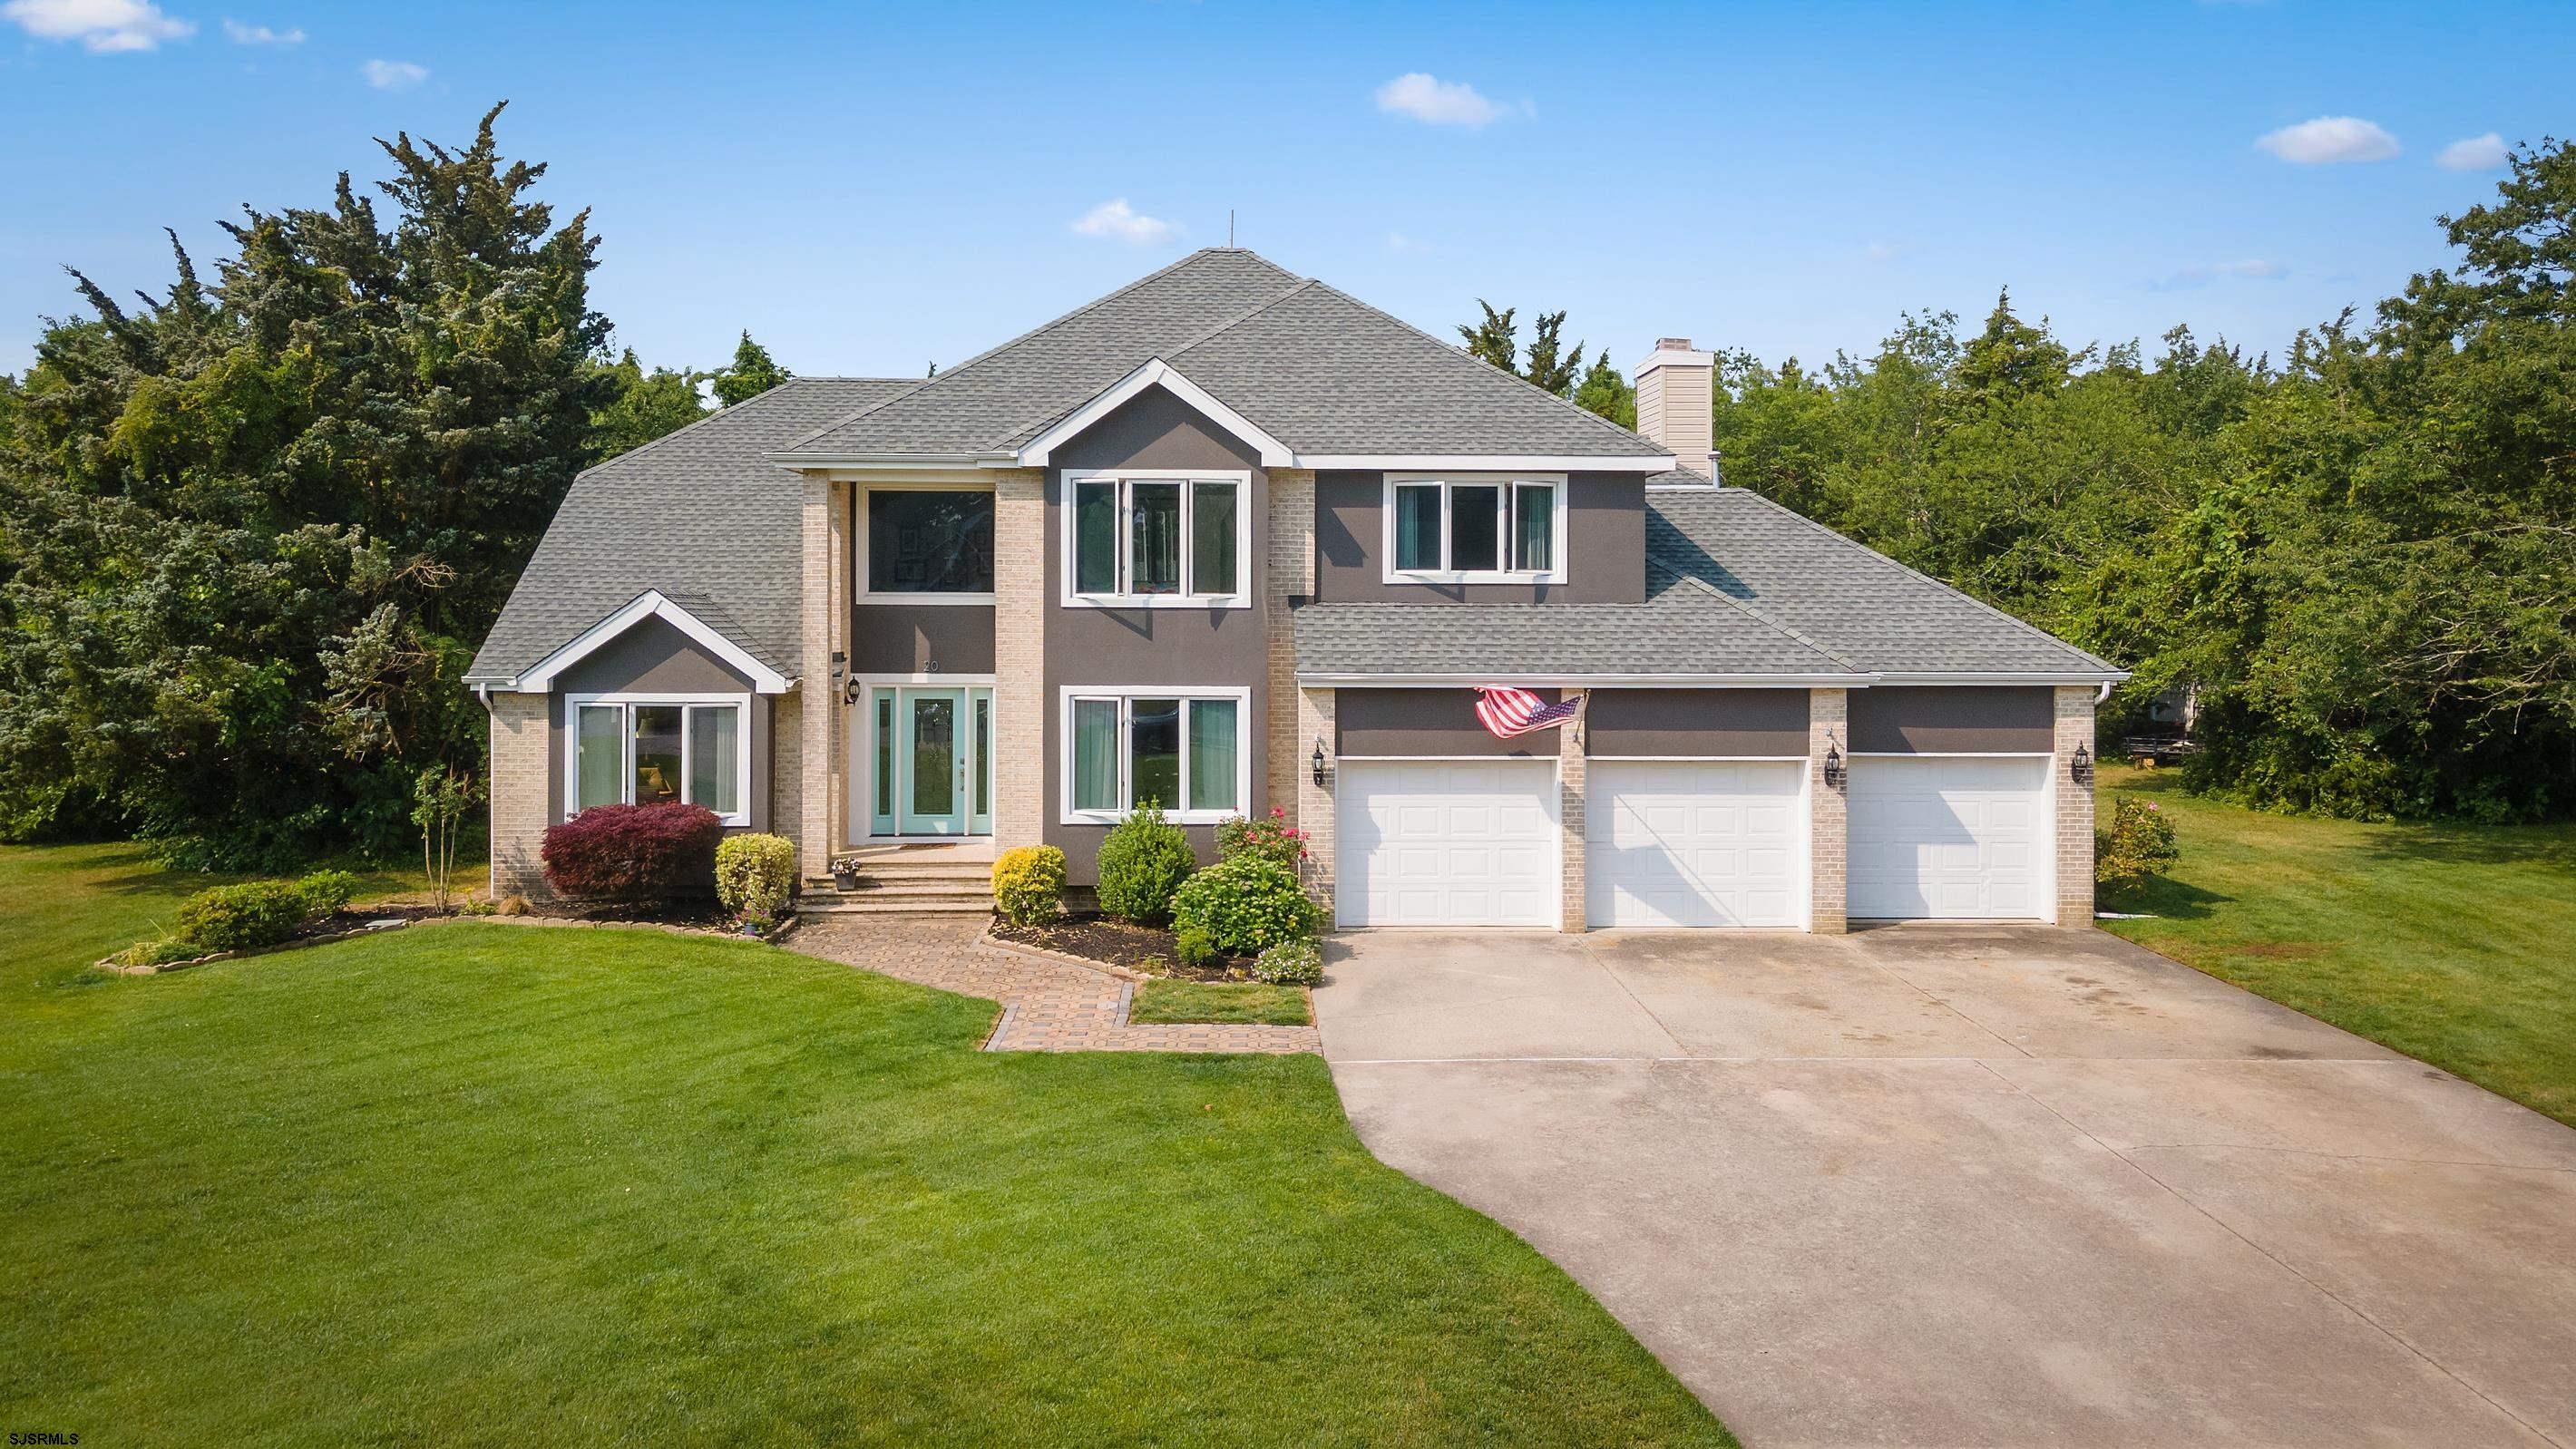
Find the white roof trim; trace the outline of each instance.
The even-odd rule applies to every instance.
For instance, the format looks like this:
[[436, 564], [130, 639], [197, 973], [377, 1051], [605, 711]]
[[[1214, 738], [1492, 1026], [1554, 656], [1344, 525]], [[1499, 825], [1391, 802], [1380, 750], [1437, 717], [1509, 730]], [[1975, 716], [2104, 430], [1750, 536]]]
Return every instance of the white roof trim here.
[[1029, 467], [1047, 467], [1052, 450], [1092, 427], [1108, 414], [1150, 387], [1161, 386], [1256, 451], [1264, 468], [1294, 466], [1294, 453], [1284, 444], [1203, 389], [1158, 357], [1150, 359], [1018, 450], [1017, 463]]
[[1300, 454], [1294, 466], [1317, 470], [1469, 471], [1488, 472], [1632, 472], [1650, 474], [1672, 471], [1677, 465], [1672, 454], [1650, 456], [1551, 454], [1542, 455], [1470, 454]]
[[657, 590], [649, 590], [526, 670], [507, 688], [526, 693], [547, 692], [562, 673], [649, 616], [661, 618], [751, 680], [758, 694], [784, 694], [794, 684]]

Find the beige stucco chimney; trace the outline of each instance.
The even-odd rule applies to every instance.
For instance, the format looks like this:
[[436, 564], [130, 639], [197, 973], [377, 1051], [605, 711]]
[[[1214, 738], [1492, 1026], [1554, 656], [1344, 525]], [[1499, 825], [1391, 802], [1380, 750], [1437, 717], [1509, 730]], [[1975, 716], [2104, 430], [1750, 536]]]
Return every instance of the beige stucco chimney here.
[[1654, 352], [1635, 370], [1639, 434], [1673, 452], [1681, 468], [1714, 479], [1712, 420], [1714, 354], [1693, 349], [1689, 338], [1658, 338]]

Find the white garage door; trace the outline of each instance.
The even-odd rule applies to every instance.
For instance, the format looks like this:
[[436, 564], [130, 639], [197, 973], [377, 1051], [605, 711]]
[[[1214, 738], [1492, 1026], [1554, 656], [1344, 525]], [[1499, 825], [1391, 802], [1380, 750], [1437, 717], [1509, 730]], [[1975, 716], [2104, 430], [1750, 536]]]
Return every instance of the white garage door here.
[[1794, 762], [1595, 762], [1590, 765], [1587, 806], [1587, 924], [1596, 927], [1793, 927], [1801, 924], [1801, 764]]
[[1557, 925], [1559, 916], [1558, 815], [1553, 761], [1348, 762], [1341, 766], [1336, 805], [1337, 917], [1343, 926]]
[[2052, 918], [2052, 834], [2047, 799], [2048, 759], [2006, 757], [1865, 757], [1851, 761], [1848, 784], [1848, 913], [1855, 918], [2044, 918]]

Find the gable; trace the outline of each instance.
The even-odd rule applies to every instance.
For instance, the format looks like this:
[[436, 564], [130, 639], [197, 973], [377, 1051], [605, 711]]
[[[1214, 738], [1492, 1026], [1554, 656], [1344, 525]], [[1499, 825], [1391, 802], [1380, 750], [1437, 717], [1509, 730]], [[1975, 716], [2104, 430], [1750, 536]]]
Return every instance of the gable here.
[[1049, 463], [1066, 468], [1249, 469], [1262, 466], [1260, 448], [1221, 426], [1168, 389], [1157, 384], [1127, 399], [1088, 425], [1052, 447]]

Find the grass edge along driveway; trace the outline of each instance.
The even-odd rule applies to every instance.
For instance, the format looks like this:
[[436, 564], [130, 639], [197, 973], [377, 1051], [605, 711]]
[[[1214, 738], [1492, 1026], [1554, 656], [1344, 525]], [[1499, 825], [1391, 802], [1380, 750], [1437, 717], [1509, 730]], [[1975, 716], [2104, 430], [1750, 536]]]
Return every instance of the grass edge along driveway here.
[[0, 1417], [108, 1443], [581, 1443], [651, 1437], [802, 1442], [1727, 1444], [1725, 1430], [1570, 1279], [1501, 1227], [1373, 1161], [1349, 1130], [1320, 1059], [977, 1053], [994, 1007], [750, 944], [456, 924], [127, 981], [10, 968], [0, 1003], [19, 1022], [0, 1046], [0, 1201], [13, 1228], [0, 1242]]

